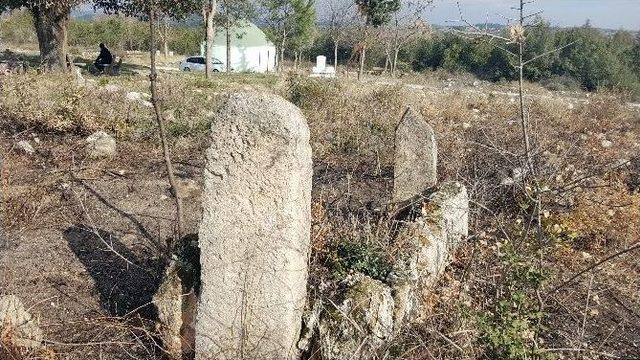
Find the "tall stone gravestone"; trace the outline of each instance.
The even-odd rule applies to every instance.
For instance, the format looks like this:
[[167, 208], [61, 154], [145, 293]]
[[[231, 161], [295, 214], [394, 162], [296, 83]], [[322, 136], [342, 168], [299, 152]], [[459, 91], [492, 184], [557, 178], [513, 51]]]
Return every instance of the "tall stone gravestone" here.
[[298, 355], [296, 349], [306, 295], [308, 254], [310, 243], [310, 213], [312, 165], [308, 126], [300, 110], [290, 103], [275, 95], [252, 93], [230, 95], [213, 120], [210, 146], [206, 153], [205, 188], [203, 198], [203, 217], [199, 232], [199, 242], [201, 250], [202, 282], [196, 324], [196, 359], [295, 359]]
[[430, 125], [418, 114], [412, 109], [408, 108], [396, 129], [395, 140], [396, 153], [394, 171], [394, 189], [393, 200], [397, 202], [408, 200], [427, 189], [436, 185], [437, 181], [437, 146], [434, 132]]

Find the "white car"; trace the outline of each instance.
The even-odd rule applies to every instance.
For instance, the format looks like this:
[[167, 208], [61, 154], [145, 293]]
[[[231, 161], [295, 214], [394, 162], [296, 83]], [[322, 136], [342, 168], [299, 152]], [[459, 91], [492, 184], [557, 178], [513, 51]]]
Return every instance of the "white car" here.
[[[206, 62], [205, 57], [201, 56], [192, 56], [194, 57], [189, 57], [184, 60], [180, 63], [179, 68], [182, 71], [187, 71], [185, 72], [194, 71], [205, 71], [205, 66]], [[224, 65], [220, 60], [214, 58], [212, 59], [213, 65], [213, 72], [221, 72], [225, 70]]]

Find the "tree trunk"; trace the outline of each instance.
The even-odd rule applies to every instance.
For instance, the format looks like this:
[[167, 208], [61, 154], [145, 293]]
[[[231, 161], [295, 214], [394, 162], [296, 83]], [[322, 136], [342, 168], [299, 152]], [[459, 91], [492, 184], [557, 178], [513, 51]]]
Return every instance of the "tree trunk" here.
[[392, 75], [394, 76], [396, 75], [398, 58], [399, 52], [399, 48], [396, 48], [394, 51], [394, 56], [392, 66]]
[[226, 31], [226, 71], [228, 74], [231, 70], [231, 40], [230, 27], [231, 25], [228, 16], [228, 12], [227, 10]]
[[336, 42], [334, 42], [334, 68], [337, 74], [338, 66], [338, 58], [337, 60], [338, 54], [338, 43]]
[[163, 47], [164, 57], [167, 58], [169, 57], [169, 44], [168, 46], [169, 40], [169, 31], [168, 20], [165, 18], [163, 22]]
[[360, 65], [358, 75], [358, 80], [360, 80], [363, 76], [365, 60], [366, 52], [366, 44], [363, 44], [361, 49], [360, 60]]
[[40, 53], [41, 65], [48, 70], [54, 69], [67, 70], [67, 64], [66, 60], [67, 54], [67, 31], [70, 15], [70, 8], [56, 12], [34, 6], [31, 10], [37, 35]]
[[217, 4], [217, 0], [207, 0], [203, 10], [204, 19], [206, 24], [206, 43], [205, 68], [206, 78], [210, 78], [213, 71], [212, 67], [213, 63], [213, 53], [214, 43], [213, 45], [215, 34], [214, 17], [216, 13]]
[[284, 54], [286, 42], [286, 29], [284, 29], [283, 32], [280, 48], [279, 50], [280, 54], [280, 59], [278, 62], [278, 72], [282, 72], [283, 71], [284, 61]]
[[386, 74], [387, 70], [391, 70], [390, 71], [392, 70], [392, 66], [390, 63], [390, 54], [388, 50], [385, 50], [385, 61], [384, 70], [383, 70]]
[[[184, 234], [184, 220], [181, 191], [178, 187], [173, 168], [166, 131], [161, 106], [157, 93], [156, 49], [155, 38], [155, 34], [156, 10], [152, 7], [149, 11], [150, 41], [150, 83], [151, 99], [159, 129], [160, 136], [169, 183], [175, 200], [176, 210], [176, 217], [177, 239], [180, 240]], [[172, 254], [171, 244], [167, 244], [168, 254]]]
[[360, 65], [358, 73], [358, 80], [361, 80], [363, 76], [365, 61], [366, 53], [366, 49], [368, 38], [368, 23], [369, 25], [368, 17], [365, 17], [364, 37], [363, 38], [360, 57]]

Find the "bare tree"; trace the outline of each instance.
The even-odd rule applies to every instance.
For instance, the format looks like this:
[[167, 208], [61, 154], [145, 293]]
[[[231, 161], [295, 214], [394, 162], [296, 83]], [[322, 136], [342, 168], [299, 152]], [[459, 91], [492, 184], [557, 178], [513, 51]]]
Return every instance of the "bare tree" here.
[[202, 12], [205, 23], [206, 31], [206, 42], [205, 61], [206, 63], [205, 68], [206, 78], [210, 78], [212, 74], [213, 70], [213, 53], [215, 33], [216, 32], [215, 25], [215, 17], [217, 13], [217, 0], [204, 0]]
[[405, 1], [400, 12], [394, 13], [394, 19], [387, 28], [389, 42], [388, 43], [388, 61], [392, 75], [396, 75], [398, 60], [398, 56], [401, 49], [415, 39], [430, 32], [430, 28], [423, 18], [426, 9], [433, 4], [433, 0], [427, 0], [425, 1]]
[[517, 11], [517, 19], [508, 19], [509, 35], [490, 32], [487, 25], [483, 29], [465, 19], [459, 0], [457, 4], [461, 22], [467, 26], [467, 30], [456, 30], [460, 35], [477, 39], [485, 39], [494, 46], [508, 53], [512, 60], [512, 64], [518, 73], [519, 114], [523, 149], [523, 161], [528, 172], [522, 179], [524, 193], [534, 205], [532, 216], [536, 229], [536, 235], [539, 245], [542, 246], [544, 235], [542, 225], [542, 197], [545, 192], [542, 188], [538, 176], [538, 170], [535, 163], [533, 146], [530, 134], [530, 120], [526, 105], [524, 83], [524, 70], [527, 65], [541, 58], [573, 45], [573, 43], [549, 50], [534, 56], [529, 59], [525, 59], [525, 52], [527, 29], [536, 24], [542, 11], [527, 13], [527, 7], [538, 0], [517, 0], [517, 6], [513, 8]]
[[156, 48], [155, 37], [157, 17], [157, 11], [154, 6], [149, 6], [149, 17], [150, 39], [151, 46], [150, 51], [150, 73], [149, 77], [150, 81], [151, 99], [156, 117], [163, 149], [164, 159], [168, 175], [171, 191], [174, 197], [176, 205], [176, 214], [177, 236], [180, 240], [184, 234], [184, 217], [183, 210], [182, 195], [176, 181], [168, 143], [166, 130], [160, 102], [158, 97], [157, 86], [156, 53]]
[[160, 16], [158, 23], [158, 35], [162, 43], [163, 54], [166, 59], [169, 55], [169, 43], [171, 35], [171, 30], [169, 24], [169, 20], [167, 16]]
[[329, 36], [333, 43], [333, 65], [337, 72], [338, 66], [338, 47], [348, 36], [348, 27], [355, 21], [357, 16], [354, 10], [354, 2], [345, 2], [338, 0], [333, 0], [328, 3], [329, 9]]

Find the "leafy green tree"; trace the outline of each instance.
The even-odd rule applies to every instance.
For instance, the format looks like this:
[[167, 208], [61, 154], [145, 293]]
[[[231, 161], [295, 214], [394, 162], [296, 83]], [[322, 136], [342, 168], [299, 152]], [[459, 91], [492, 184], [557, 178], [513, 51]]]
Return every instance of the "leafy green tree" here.
[[635, 39], [634, 44], [634, 46], [631, 55], [631, 60], [634, 67], [636, 71], [636, 73], [640, 73], [640, 32], [638, 32]]
[[[556, 47], [555, 35], [549, 23], [539, 18], [536, 21], [536, 25], [528, 29], [526, 39], [524, 50], [524, 58], [531, 59]], [[557, 53], [553, 53], [541, 57], [527, 65], [524, 71], [524, 76], [530, 80], [537, 81], [550, 76], [552, 64], [557, 58]]]
[[315, 24], [315, 5], [313, 0], [292, 0], [294, 12], [293, 17], [293, 23], [290, 43], [296, 60], [296, 67], [302, 52], [311, 46], [316, 33]]
[[115, 49], [124, 49], [124, 39], [127, 31], [125, 22], [123, 18], [119, 17], [107, 16], [109, 17], [102, 17], [96, 20], [93, 25], [94, 39], [93, 44], [104, 43], [108, 46]]
[[378, 27], [387, 23], [392, 19], [392, 14], [399, 10], [401, 5], [400, 0], [356, 0], [355, 2], [361, 15], [364, 19], [366, 24], [374, 27]]
[[598, 30], [587, 24], [581, 27], [564, 31], [558, 33], [557, 43], [564, 44], [575, 42], [574, 46], [568, 47], [559, 52], [553, 67], [553, 73], [559, 75], [569, 75], [579, 80], [584, 88], [591, 91], [603, 87], [614, 86], [614, 73], [619, 70], [620, 62], [609, 50], [607, 40], [603, 34]]
[[66, 69], [66, 57], [68, 49], [67, 39], [68, 35], [68, 26], [70, 18], [71, 9], [84, 0], [0, 0], [0, 12], [23, 7], [27, 8], [32, 15], [37, 35], [42, 65], [47, 68], [52, 69]]
[[358, 78], [361, 78], [364, 70], [368, 37], [368, 28], [371, 26], [376, 28], [389, 22], [392, 18], [392, 14], [398, 11], [401, 5], [400, 0], [355, 0], [359, 12], [364, 21], [364, 40], [361, 47], [360, 56], [360, 67], [358, 75]]
[[279, 49], [278, 69], [282, 69], [284, 57], [285, 49], [291, 46], [290, 42], [298, 33], [299, 39], [304, 39], [305, 34], [309, 29], [310, 18], [315, 20], [315, 13], [313, 10], [313, 0], [263, 0], [262, 5], [265, 15], [265, 20], [267, 24], [267, 34]]

